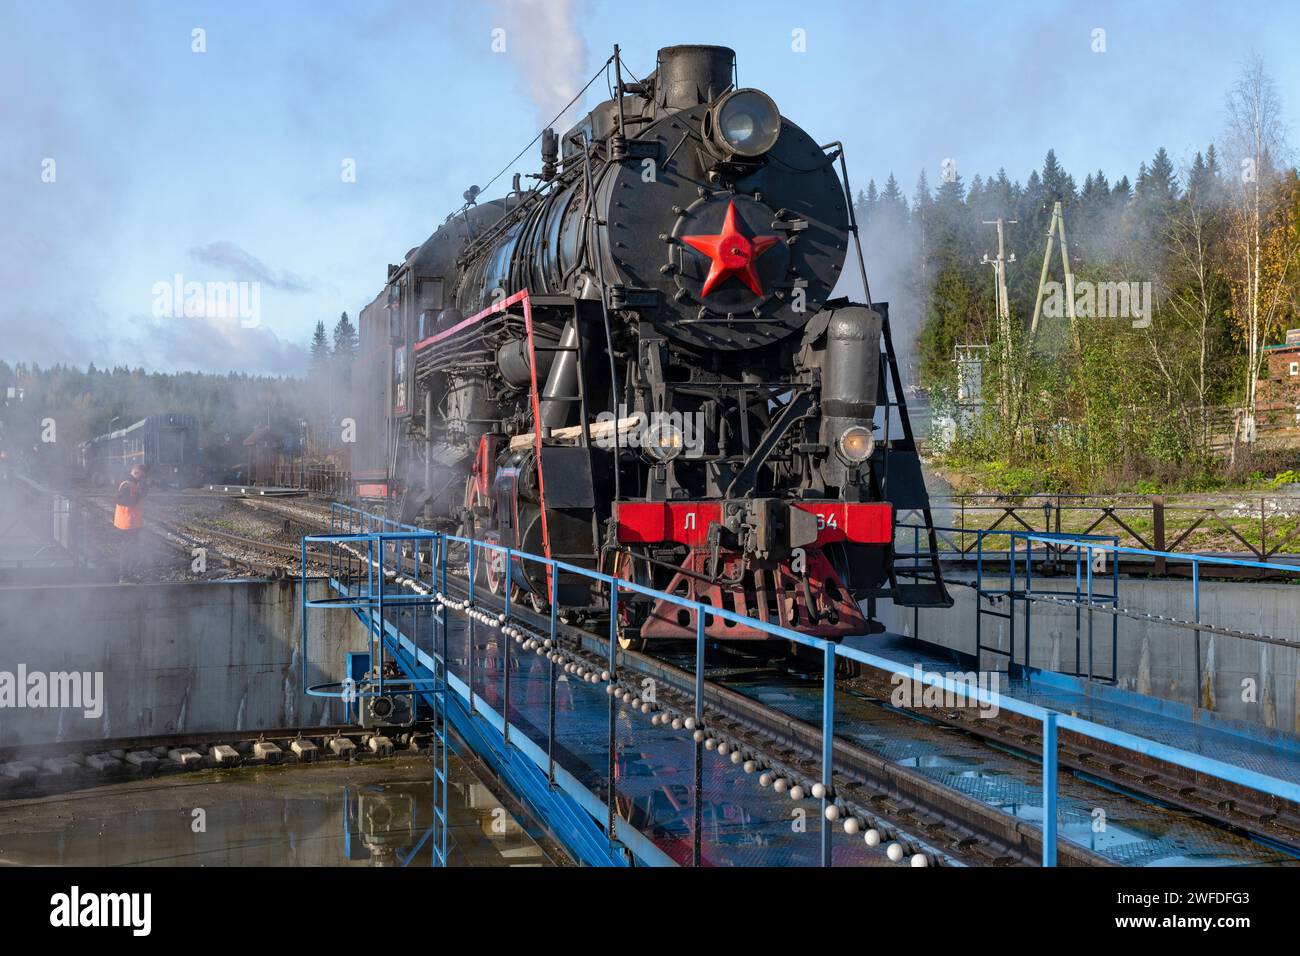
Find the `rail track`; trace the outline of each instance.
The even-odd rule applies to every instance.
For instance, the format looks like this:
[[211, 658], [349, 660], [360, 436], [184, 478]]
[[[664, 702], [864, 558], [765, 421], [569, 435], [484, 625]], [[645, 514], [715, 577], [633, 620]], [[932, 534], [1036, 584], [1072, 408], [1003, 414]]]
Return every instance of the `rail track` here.
[[[242, 569], [257, 576], [272, 579], [281, 579], [300, 570], [302, 553], [300, 546], [264, 540], [223, 530], [193, 519], [183, 519], [156, 512], [148, 516], [144, 534], [189, 561], [195, 548], [204, 548], [204, 559], [232, 569]], [[287, 512], [277, 509], [269, 509], [284, 514], [286, 518], [298, 523], [303, 533], [324, 530], [327, 525], [318, 519], [313, 522], [299, 511]], [[89, 496], [85, 499], [104, 519], [104, 529], [111, 527], [112, 502], [110, 497]], [[309, 549], [308, 568], [315, 573], [323, 573], [329, 568], [321, 548]], [[201, 497], [234, 500], [222, 495], [185, 494], [173, 496], [183, 501]], [[256, 508], [265, 506], [260, 501]]]

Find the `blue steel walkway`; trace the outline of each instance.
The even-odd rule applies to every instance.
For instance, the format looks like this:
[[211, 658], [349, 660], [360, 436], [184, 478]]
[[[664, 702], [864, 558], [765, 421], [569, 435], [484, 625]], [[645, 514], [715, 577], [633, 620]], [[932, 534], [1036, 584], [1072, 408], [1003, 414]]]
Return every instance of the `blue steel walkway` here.
[[[704, 752], [701, 768], [701, 866], [816, 866], [820, 864], [819, 801], [809, 799], [799, 803], [758, 785], [757, 776], [713, 752]], [[650, 717], [619, 703], [616, 716], [617, 756], [615, 778], [619, 833], [630, 825], [644, 833], [670, 858], [681, 865], [691, 865], [696, 795], [693, 778], [695, 744], [689, 734], [652, 724]], [[544, 746], [547, 736], [548, 664], [544, 657], [520, 651], [498, 629], [474, 624], [473, 686], [477, 701], [500, 713], [503, 702], [502, 652], [511, 651], [511, 723]], [[602, 684], [593, 684], [562, 672], [556, 679], [556, 760], [604, 803], [608, 803], [607, 746], [610, 699]], [[868, 848], [862, 839], [838, 832], [833, 843], [833, 863], [837, 866], [893, 866], [880, 847]], [[469, 624], [454, 617], [450, 620], [448, 654], [450, 672], [468, 685], [470, 670]]]
[[[1059, 815], [1061, 835], [1123, 866], [1300, 865], [1288, 854], [1205, 823], [1064, 773], [1060, 780]], [[1042, 824], [1041, 767], [933, 724], [905, 716], [872, 700], [843, 694], [837, 707], [836, 735], [1027, 822]], [[820, 861], [817, 800], [794, 801], [758, 784], [755, 776], [714, 753], [704, 753], [698, 797], [701, 807], [700, 865], [711, 866], [816, 866]], [[681, 865], [691, 865], [696, 796], [693, 771], [695, 746], [689, 734], [652, 724], [650, 718], [623, 704], [617, 707], [618, 758], [615, 775], [619, 833], [630, 825], [646, 835], [668, 857]], [[472, 681], [477, 710], [503, 711], [502, 652], [511, 652], [511, 724], [544, 747], [547, 742], [549, 666], [544, 657], [521, 651], [497, 628], [475, 623], [471, 656], [470, 623], [453, 614], [446, 629], [449, 671], [466, 695]], [[562, 672], [556, 679], [556, 761], [607, 806], [607, 751], [609, 699], [603, 687]], [[821, 716], [820, 675], [774, 676], [771, 671], [745, 667], [708, 670], [707, 678], [760, 701], [773, 710], [816, 725]], [[880, 847], [872, 848], [836, 827], [832, 837], [833, 866], [893, 866]], [[901, 666], [950, 667], [943, 657], [918, 651], [907, 638], [885, 636], [869, 639], [872, 653], [897, 660]], [[409, 611], [400, 632], [422, 633]], [[411, 644], [431, 651], [432, 630]]]
[[[475, 723], [501, 728], [506, 715], [509, 743], [498, 752], [526, 752], [544, 768], [549, 753], [570, 794], [601, 823], [612, 807], [612, 833], [597, 838], [619, 841], [641, 860], [716, 865], [896, 865], [876, 846], [836, 825], [827, 829], [822, 813], [831, 799], [792, 799], [799, 787], [782, 796], [724, 753], [661, 721], [609, 693], [615, 689], [577, 664], [558, 666], [536, 640], [536, 653], [503, 632], [496, 616], [446, 594], [446, 536], [397, 527], [333, 537], [371, 555], [341, 607], [352, 607], [404, 671], [423, 680], [445, 659], [449, 684]], [[1047, 764], [1026, 760], [845, 690], [835, 693], [835, 659], [845, 658], [895, 674], [906, 674], [913, 666], [951, 672], [950, 659], [931, 657], [912, 643], [871, 637], [840, 646], [774, 627], [774, 635], [808, 647], [823, 659], [809, 676], [748, 665], [721, 673], [707, 665], [701, 625], [687, 671], [696, 670], [697, 689], [706, 678], [755, 698], [772, 708], [858, 744], [1050, 832], [1043, 861], [1054, 866], [1057, 833], [1124, 865], [1214, 864], [1294, 865], [1294, 857], [1252, 840], [1069, 774], [1056, 774], [1056, 727], [1246, 785], [1263, 783], [1294, 800], [1296, 784], [1183, 748], [1186, 737], [1168, 745], [1150, 739], [1141, 720], [1132, 732], [1001, 694], [1001, 708], [1041, 722]], [[435, 548], [434, 573], [413, 572], [435, 591], [431, 600], [386, 579], [384, 569], [402, 565], [399, 548]], [[936, 858], [923, 835], [893, 832], [884, 839], [902, 843], [922, 861]], [[633, 591], [639, 587], [514, 551], [515, 557], [554, 565]], [[823, 735], [822, 781], [830, 781], [831, 740]], [[621, 681], [641, 679], [620, 665]], [[954, 681], [939, 675], [935, 684], [951, 690]], [[704, 608], [696, 607], [696, 624], [702, 625]], [[476, 542], [485, 554], [497, 546]], [[309, 652], [304, 644], [304, 683]]]

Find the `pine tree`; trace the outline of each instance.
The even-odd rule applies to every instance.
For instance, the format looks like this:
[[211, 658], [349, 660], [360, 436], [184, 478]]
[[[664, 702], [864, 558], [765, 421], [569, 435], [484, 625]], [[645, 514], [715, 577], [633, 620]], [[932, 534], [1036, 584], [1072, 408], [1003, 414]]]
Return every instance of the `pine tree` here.
[[929, 186], [926, 172], [922, 168], [918, 178], [912, 206], [913, 215], [923, 214], [933, 204], [933, 195]]
[[333, 329], [333, 361], [336, 372], [336, 381], [339, 386], [345, 388], [351, 384], [351, 372], [357, 349], [357, 333], [345, 310]]
[[328, 366], [331, 356], [331, 351], [325, 327], [323, 321], [318, 321], [315, 328], [310, 348], [309, 365], [309, 375], [316, 376], [323, 373]]
[[1045, 202], [1052, 203], [1059, 201], [1067, 205], [1073, 202], [1076, 197], [1076, 189], [1074, 179], [1066, 172], [1057, 159], [1054, 149], [1049, 149], [1046, 155], [1041, 179]]
[[888, 178], [883, 192], [881, 195], [881, 201], [892, 206], [900, 206], [906, 209], [906, 201], [902, 193], [894, 174], [891, 172]]
[[964, 264], [969, 257], [969, 245], [974, 240], [970, 212], [964, 201], [965, 190], [960, 175], [954, 174], [951, 179], [945, 179], [936, 191], [931, 211], [930, 238], [930, 254], [945, 261]]
[[1150, 167], [1143, 164], [1138, 182], [1138, 197], [1160, 207], [1178, 196], [1178, 183], [1173, 164], [1164, 147], [1159, 147]]
[[924, 169], [919, 174], [911, 210], [911, 220], [920, 253], [920, 269], [924, 273], [928, 263], [930, 247], [929, 240], [929, 222], [934, 201]]
[[1004, 168], [999, 168], [996, 178], [990, 179], [986, 189], [989, 211], [992, 215], [984, 218], [1011, 218], [1014, 212], [1017, 195], [1020, 191], [1018, 186], [1010, 181]]
[[1216, 203], [1220, 188], [1218, 160], [1213, 144], [1211, 144], [1204, 155], [1198, 150], [1188, 173], [1187, 196], [1196, 198], [1200, 202], [1212, 204]]
[[356, 353], [358, 342], [356, 329], [349, 319], [348, 313], [344, 311], [333, 329], [333, 350], [336, 357], [343, 357], [350, 363]]
[[873, 178], [869, 183], [865, 193], [860, 190], [855, 205], [854, 211], [859, 227], [864, 229], [870, 225], [873, 220], [879, 200], [879, 195]]

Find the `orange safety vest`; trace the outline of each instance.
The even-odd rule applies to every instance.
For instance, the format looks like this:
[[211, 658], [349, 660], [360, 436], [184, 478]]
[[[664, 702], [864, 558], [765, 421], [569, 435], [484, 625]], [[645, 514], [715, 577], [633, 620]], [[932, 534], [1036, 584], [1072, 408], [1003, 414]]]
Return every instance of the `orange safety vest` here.
[[[116, 505], [114, 520], [114, 526], [119, 529], [130, 530], [143, 527], [142, 509], [138, 503], [134, 505], [124, 505], [120, 503]], [[138, 484], [133, 481], [124, 481], [119, 487], [119, 495], [123, 488], [129, 485], [132, 497], [138, 497]]]

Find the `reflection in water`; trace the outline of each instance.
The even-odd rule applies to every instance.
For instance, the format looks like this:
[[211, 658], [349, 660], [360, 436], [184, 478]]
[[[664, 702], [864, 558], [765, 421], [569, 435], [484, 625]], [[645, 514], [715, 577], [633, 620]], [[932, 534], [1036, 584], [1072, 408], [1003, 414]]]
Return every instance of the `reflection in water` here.
[[[353, 789], [345, 787], [343, 791], [345, 838], [345, 854], [348, 860], [368, 859], [373, 866], [408, 866], [430, 840], [437, 840], [438, 819], [433, 804], [433, 787], [427, 783], [410, 784], [372, 784]], [[418, 798], [417, 789], [423, 791], [423, 801]]]
[[[208, 771], [124, 784], [5, 805], [0, 816], [0, 865], [434, 866], [443, 824], [435, 814], [432, 761], [425, 757], [401, 757], [379, 762], [355, 764], [336, 763], [229, 771]], [[552, 865], [542, 848], [465, 765], [452, 755], [449, 759], [445, 838], [449, 866], [524, 866]]]

